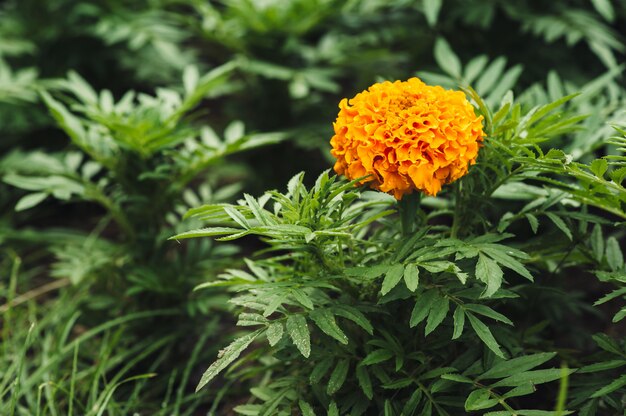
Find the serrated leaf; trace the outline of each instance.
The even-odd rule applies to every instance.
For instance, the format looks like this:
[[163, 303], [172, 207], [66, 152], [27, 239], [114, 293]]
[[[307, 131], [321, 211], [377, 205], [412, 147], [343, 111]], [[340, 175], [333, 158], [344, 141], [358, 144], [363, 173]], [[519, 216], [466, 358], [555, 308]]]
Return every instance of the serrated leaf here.
[[419, 270], [416, 264], [407, 264], [404, 270], [404, 280], [407, 287], [410, 291], [414, 292], [417, 288], [419, 284]]
[[371, 400], [373, 397], [373, 390], [371, 380], [369, 374], [367, 370], [364, 366], [357, 366], [356, 370], [356, 374], [359, 385], [367, 398]]
[[270, 346], [276, 345], [282, 338], [284, 331], [283, 324], [279, 322], [272, 322], [268, 327], [266, 331], [266, 335]]
[[503, 273], [501, 269], [495, 261], [481, 253], [479, 255], [479, 259], [476, 266], [475, 273], [477, 278], [486, 284], [486, 289], [482, 296], [489, 297], [493, 295], [500, 287], [502, 283]]
[[591, 234], [591, 238], [590, 239], [592, 251], [596, 260], [600, 263], [604, 257], [604, 239], [601, 226], [598, 224], [596, 224]]
[[438, 17], [442, 4], [442, 0], [423, 0], [424, 13], [429, 26], [433, 27], [437, 22]]
[[238, 358], [243, 351], [263, 332], [263, 329], [259, 329], [247, 335], [237, 339], [230, 344], [230, 345], [220, 352], [219, 357], [204, 373], [196, 389], [196, 393], [207, 384], [225, 368], [231, 363]]
[[553, 213], [549, 212], [545, 214], [568, 238], [572, 242], [573, 238], [571, 231], [567, 225], [560, 217]]
[[327, 309], [317, 309], [310, 313], [309, 317], [313, 320], [318, 327], [326, 334], [332, 337], [338, 341], [343, 344], [348, 344], [348, 339], [346, 335], [336, 323], [334, 315]]
[[334, 357], [326, 357], [317, 363], [313, 369], [309, 378], [310, 384], [318, 384], [321, 380], [327, 373], [334, 364]]
[[376, 265], [371, 267], [353, 267], [344, 269], [344, 275], [349, 276], [358, 277], [370, 279], [376, 278], [382, 275], [389, 269], [389, 265]]
[[373, 334], [373, 326], [363, 313], [357, 309], [353, 307], [346, 305], [340, 305], [331, 309], [335, 315], [348, 319], [352, 321], [358, 325], [371, 335]]
[[577, 370], [574, 369], [567, 369], [554, 368], [550, 369], [527, 371], [515, 374], [499, 381], [490, 387], [515, 387], [527, 383], [531, 383], [535, 385], [542, 384], [560, 379], [565, 374], [569, 375]]
[[339, 416], [339, 411], [336, 402], [332, 401], [329, 406], [327, 416]]
[[525, 217], [528, 221], [534, 234], [536, 234], [538, 230], [539, 224], [537, 217], [531, 214], [525, 214]]
[[467, 304], [463, 306], [471, 312], [473, 312], [510, 325], [513, 325], [513, 322], [511, 321], [505, 316], [497, 312], [491, 308], [485, 305], [475, 304]]
[[444, 38], [438, 37], [435, 43], [434, 52], [435, 59], [440, 67], [442, 69], [450, 75], [458, 79], [461, 79], [461, 62], [448, 43]]
[[463, 310], [460, 306], [457, 306], [453, 316], [454, 326], [453, 334], [451, 339], [458, 339], [461, 335], [463, 331], [465, 320], [465, 314]]
[[609, 237], [606, 242], [606, 256], [607, 262], [611, 270], [615, 271], [619, 270], [623, 267], [624, 263], [623, 255], [619, 246], [618, 241], [613, 237]]
[[498, 357], [504, 358], [504, 353], [503, 353], [488, 327], [480, 320], [470, 313], [468, 313], [467, 316], [469, 318], [470, 324], [478, 336], [488, 348], [494, 352]]
[[292, 315], [288, 317], [286, 324], [286, 328], [294, 344], [305, 358], [309, 357], [311, 351], [310, 338], [310, 334], [305, 317], [301, 315]]
[[471, 411], [482, 410], [490, 408], [498, 404], [498, 400], [493, 398], [488, 390], [481, 389], [472, 391], [465, 401], [465, 411]]
[[367, 355], [360, 364], [361, 365], [365, 366], [377, 364], [391, 359], [395, 355], [391, 351], [384, 349], [380, 349], [372, 352]]
[[504, 249], [497, 249], [498, 246], [494, 245], [486, 245], [480, 249], [502, 266], [509, 269], [514, 271], [520, 275], [531, 281], [535, 280], [533, 277], [523, 264], [517, 260], [507, 253], [508, 250], [513, 253], [512, 249], [501, 247]]
[[382, 284], [381, 291], [381, 295], [386, 295], [390, 291], [399, 283], [403, 276], [404, 270], [404, 266], [401, 264], [396, 264], [391, 266], [385, 274], [385, 277]]
[[593, 173], [599, 178], [603, 178], [608, 168], [608, 163], [606, 159], [600, 158], [602, 159], [596, 159], [590, 164], [590, 168]]
[[546, 353], [540, 353], [518, 357], [500, 362], [496, 364], [487, 371], [481, 375], [478, 379], [489, 379], [506, 377], [532, 369], [548, 361], [554, 357], [557, 353], [551, 352]]
[[410, 327], [412, 328], [417, 325], [427, 317], [434, 301], [438, 298], [438, 294], [436, 290], [428, 290], [430, 291], [423, 292], [417, 299], [414, 307], [411, 314], [410, 321]]
[[308, 295], [307, 293], [302, 290], [297, 288], [292, 288], [291, 292], [296, 301], [306, 308], [310, 310], [314, 310], [314, 306], [312, 301]]
[[39, 204], [48, 197], [48, 193], [44, 192], [38, 192], [34, 193], [31, 193], [24, 196], [16, 203], [15, 207], [15, 211], [17, 212], [29, 209]]
[[302, 413], [302, 416], [315, 416], [315, 413], [311, 405], [307, 402], [301, 399], [300, 401], [299, 399], [299, 407]]
[[345, 381], [348, 373], [349, 367], [349, 360], [347, 359], [340, 360], [330, 376], [327, 387], [327, 394], [332, 395], [338, 391], [341, 388]]
[[426, 336], [436, 329], [443, 321], [447, 315], [449, 308], [449, 302], [448, 298], [443, 298], [439, 297], [433, 304], [430, 310], [425, 328], [425, 336]]

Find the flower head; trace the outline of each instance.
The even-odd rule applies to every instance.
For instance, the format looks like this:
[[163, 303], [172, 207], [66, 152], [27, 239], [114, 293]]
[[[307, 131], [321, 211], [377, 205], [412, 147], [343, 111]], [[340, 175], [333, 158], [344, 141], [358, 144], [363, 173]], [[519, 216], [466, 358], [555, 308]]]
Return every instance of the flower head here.
[[461, 91], [446, 90], [439, 86], [428, 86], [416, 77], [405, 81], [376, 83], [351, 99], [343, 99], [339, 105], [340, 110], [334, 125], [335, 135], [331, 138], [332, 155], [337, 158], [334, 168], [337, 173], [354, 180], [369, 175], [363, 182], [370, 182], [371, 187], [394, 195], [397, 199], [416, 190], [435, 196], [441, 189], [442, 185], [455, 181], [467, 173], [469, 164], [475, 163], [480, 142], [484, 135], [482, 127], [482, 116], [477, 117], [472, 106]]

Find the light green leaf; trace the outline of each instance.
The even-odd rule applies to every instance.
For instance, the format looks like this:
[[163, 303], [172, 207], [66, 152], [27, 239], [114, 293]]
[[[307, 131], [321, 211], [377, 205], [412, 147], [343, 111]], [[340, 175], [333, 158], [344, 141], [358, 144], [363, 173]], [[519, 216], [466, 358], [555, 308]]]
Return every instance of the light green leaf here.
[[304, 357], [308, 358], [311, 352], [310, 335], [305, 317], [301, 315], [292, 315], [288, 317], [286, 324], [286, 328], [294, 344], [302, 354]]
[[558, 216], [556, 214], [548, 212], [546, 215], [568, 238], [571, 241], [573, 238], [571, 231], [564, 221]]
[[373, 334], [373, 327], [369, 320], [365, 316], [362, 312], [355, 308], [347, 305], [339, 305], [333, 308], [332, 307], [332, 312], [336, 315], [350, 320], [357, 324], [371, 335]]
[[295, 300], [299, 302], [300, 304], [308, 309], [313, 310], [314, 306], [312, 301], [308, 295], [307, 293], [302, 290], [297, 288], [290, 289], [293, 296], [294, 296]]
[[449, 310], [449, 302], [448, 298], [439, 297], [433, 304], [429, 313], [425, 330], [425, 335], [429, 334], [433, 331], [442, 323], [446, 316]]
[[433, 303], [439, 296], [437, 290], [431, 290], [424, 292], [419, 295], [416, 302], [411, 314], [410, 321], [410, 327], [412, 328], [417, 325], [427, 317], [429, 313]]
[[371, 380], [369, 374], [367, 370], [364, 366], [357, 366], [356, 370], [356, 374], [359, 385], [367, 398], [371, 400], [373, 397], [373, 390]]
[[329, 406], [327, 415], [330, 416], [339, 416], [339, 411], [337, 405], [335, 401], [332, 401]]
[[315, 413], [311, 405], [307, 402], [303, 400], [299, 400], [299, 407], [302, 413], [302, 416], [315, 416]]
[[454, 324], [454, 329], [452, 339], [458, 339], [461, 335], [463, 331], [465, 320], [465, 314], [463, 310], [460, 306], [457, 306], [453, 316]]
[[200, 381], [196, 389], [196, 393], [207, 384], [225, 368], [236, 359], [237, 359], [240, 355], [263, 331], [263, 329], [259, 329], [247, 335], [237, 339], [234, 341], [227, 347], [218, 354], [218, 358], [205, 372], [202, 376]]
[[417, 288], [419, 284], [419, 270], [416, 264], [407, 264], [404, 270], [404, 280], [407, 287], [410, 291], [414, 292]]
[[610, 268], [614, 271], [620, 270], [623, 267], [624, 263], [623, 255], [619, 246], [619, 244], [615, 237], [609, 237], [606, 242], [606, 257]]
[[372, 352], [367, 355], [360, 364], [364, 366], [377, 364], [385, 361], [390, 359], [395, 356], [391, 351], [384, 349], [380, 349]]
[[428, 22], [429, 26], [433, 27], [437, 22], [438, 17], [442, 4], [442, 0], [424, 0], [423, 6], [424, 8], [424, 13]]
[[47, 198], [48, 193], [44, 192], [37, 192], [35, 193], [31, 193], [24, 196], [16, 203], [15, 208], [17, 212], [29, 209], [37, 205]]
[[348, 373], [349, 367], [349, 360], [347, 359], [340, 360], [330, 376], [327, 387], [327, 394], [332, 395], [335, 393], [341, 388], [345, 381]]
[[266, 335], [270, 346], [276, 345], [282, 338], [284, 331], [283, 324], [279, 322], [272, 322], [268, 327], [266, 331]]
[[438, 37], [435, 43], [434, 52], [435, 59], [441, 68], [450, 75], [458, 79], [461, 79], [461, 62], [448, 43], [444, 38]]
[[498, 404], [498, 400], [491, 397], [490, 391], [483, 389], [478, 390], [472, 391], [465, 401], [465, 410], [470, 411], [481, 410], [490, 408]]
[[503, 353], [488, 327], [480, 320], [470, 313], [468, 313], [467, 316], [469, 320], [472, 327], [480, 339], [484, 342], [487, 347], [491, 350], [498, 356], [505, 359], [504, 353]]
[[382, 295], [386, 295], [390, 291], [397, 285], [402, 278], [404, 271], [404, 266], [401, 264], [395, 264], [389, 268], [385, 275], [382, 285], [381, 292]]
[[604, 256], [604, 239], [601, 226], [598, 224], [596, 224], [591, 234], [591, 245], [594, 256], [597, 261], [601, 262]]
[[514, 374], [492, 385], [492, 387], [514, 387], [529, 383], [536, 385], [545, 383], [560, 379], [565, 374], [569, 375], [577, 370], [574, 369], [567, 369], [553, 368], [549, 369], [529, 371]]
[[592, 0], [592, 4], [599, 14], [603, 16], [607, 21], [612, 23], [615, 19], [615, 12], [610, 0]]
[[626, 374], [624, 374], [607, 385], [593, 393], [592, 398], [600, 397], [611, 393], [621, 388], [622, 387], [626, 386]]
[[481, 253], [478, 260], [475, 271], [476, 277], [487, 285], [486, 289], [482, 296], [489, 297], [493, 295], [500, 287], [502, 283], [503, 273], [501, 269], [495, 261]]
[[506, 377], [532, 369], [548, 361], [554, 357], [557, 353], [551, 352], [546, 353], [540, 353], [528, 355], [511, 359], [498, 362], [492, 367], [477, 379], [489, 379]]
[[322, 331], [326, 334], [332, 337], [338, 341], [343, 344], [348, 344], [348, 339], [345, 334], [337, 324], [333, 315], [328, 309], [318, 309], [311, 312], [309, 316]]
[[497, 312], [491, 308], [485, 305], [475, 304], [467, 304], [463, 307], [468, 310], [475, 313], [482, 315], [507, 324], [512, 325], [514, 324], [505, 316]]

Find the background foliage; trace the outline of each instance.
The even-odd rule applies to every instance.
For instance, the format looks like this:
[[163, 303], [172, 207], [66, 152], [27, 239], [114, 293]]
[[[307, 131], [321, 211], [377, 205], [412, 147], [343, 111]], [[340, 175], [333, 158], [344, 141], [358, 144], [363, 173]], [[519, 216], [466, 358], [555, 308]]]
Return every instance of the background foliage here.
[[[223, 414], [490, 414], [494, 415], [621, 414], [626, 406], [625, 270], [620, 244], [624, 238], [626, 93], [622, 74], [625, 48], [626, 5], [619, 1], [299, 0], [97, 0], [7, 0], [0, 5], [0, 207], [0, 308], [2, 323], [0, 354], [0, 413], [28, 415]], [[397, 205], [388, 197], [348, 185], [324, 171], [332, 165], [327, 148], [339, 102], [381, 79], [404, 79], [417, 75], [428, 83], [465, 89], [484, 118], [489, 139], [470, 175], [438, 197]], [[226, 242], [182, 237], [216, 236]]]

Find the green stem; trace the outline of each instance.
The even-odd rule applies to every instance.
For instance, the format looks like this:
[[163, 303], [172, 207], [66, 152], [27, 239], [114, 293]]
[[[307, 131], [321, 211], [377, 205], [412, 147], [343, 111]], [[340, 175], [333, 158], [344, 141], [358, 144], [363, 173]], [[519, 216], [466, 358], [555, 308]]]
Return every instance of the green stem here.
[[417, 216], [419, 208], [421, 196], [421, 193], [415, 193], [404, 196], [398, 203], [398, 207], [400, 215], [402, 230], [402, 234], [405, 236], [409, 236], [416, 230], [417, 220]]
[[451, 238], [456, 238], [459, 230], [461, 213], [461, 196], [460, 183], [458, 182], [454, 184], [454, 205], [453, 222], [451, 228], [451, 235], [450, 233]]

